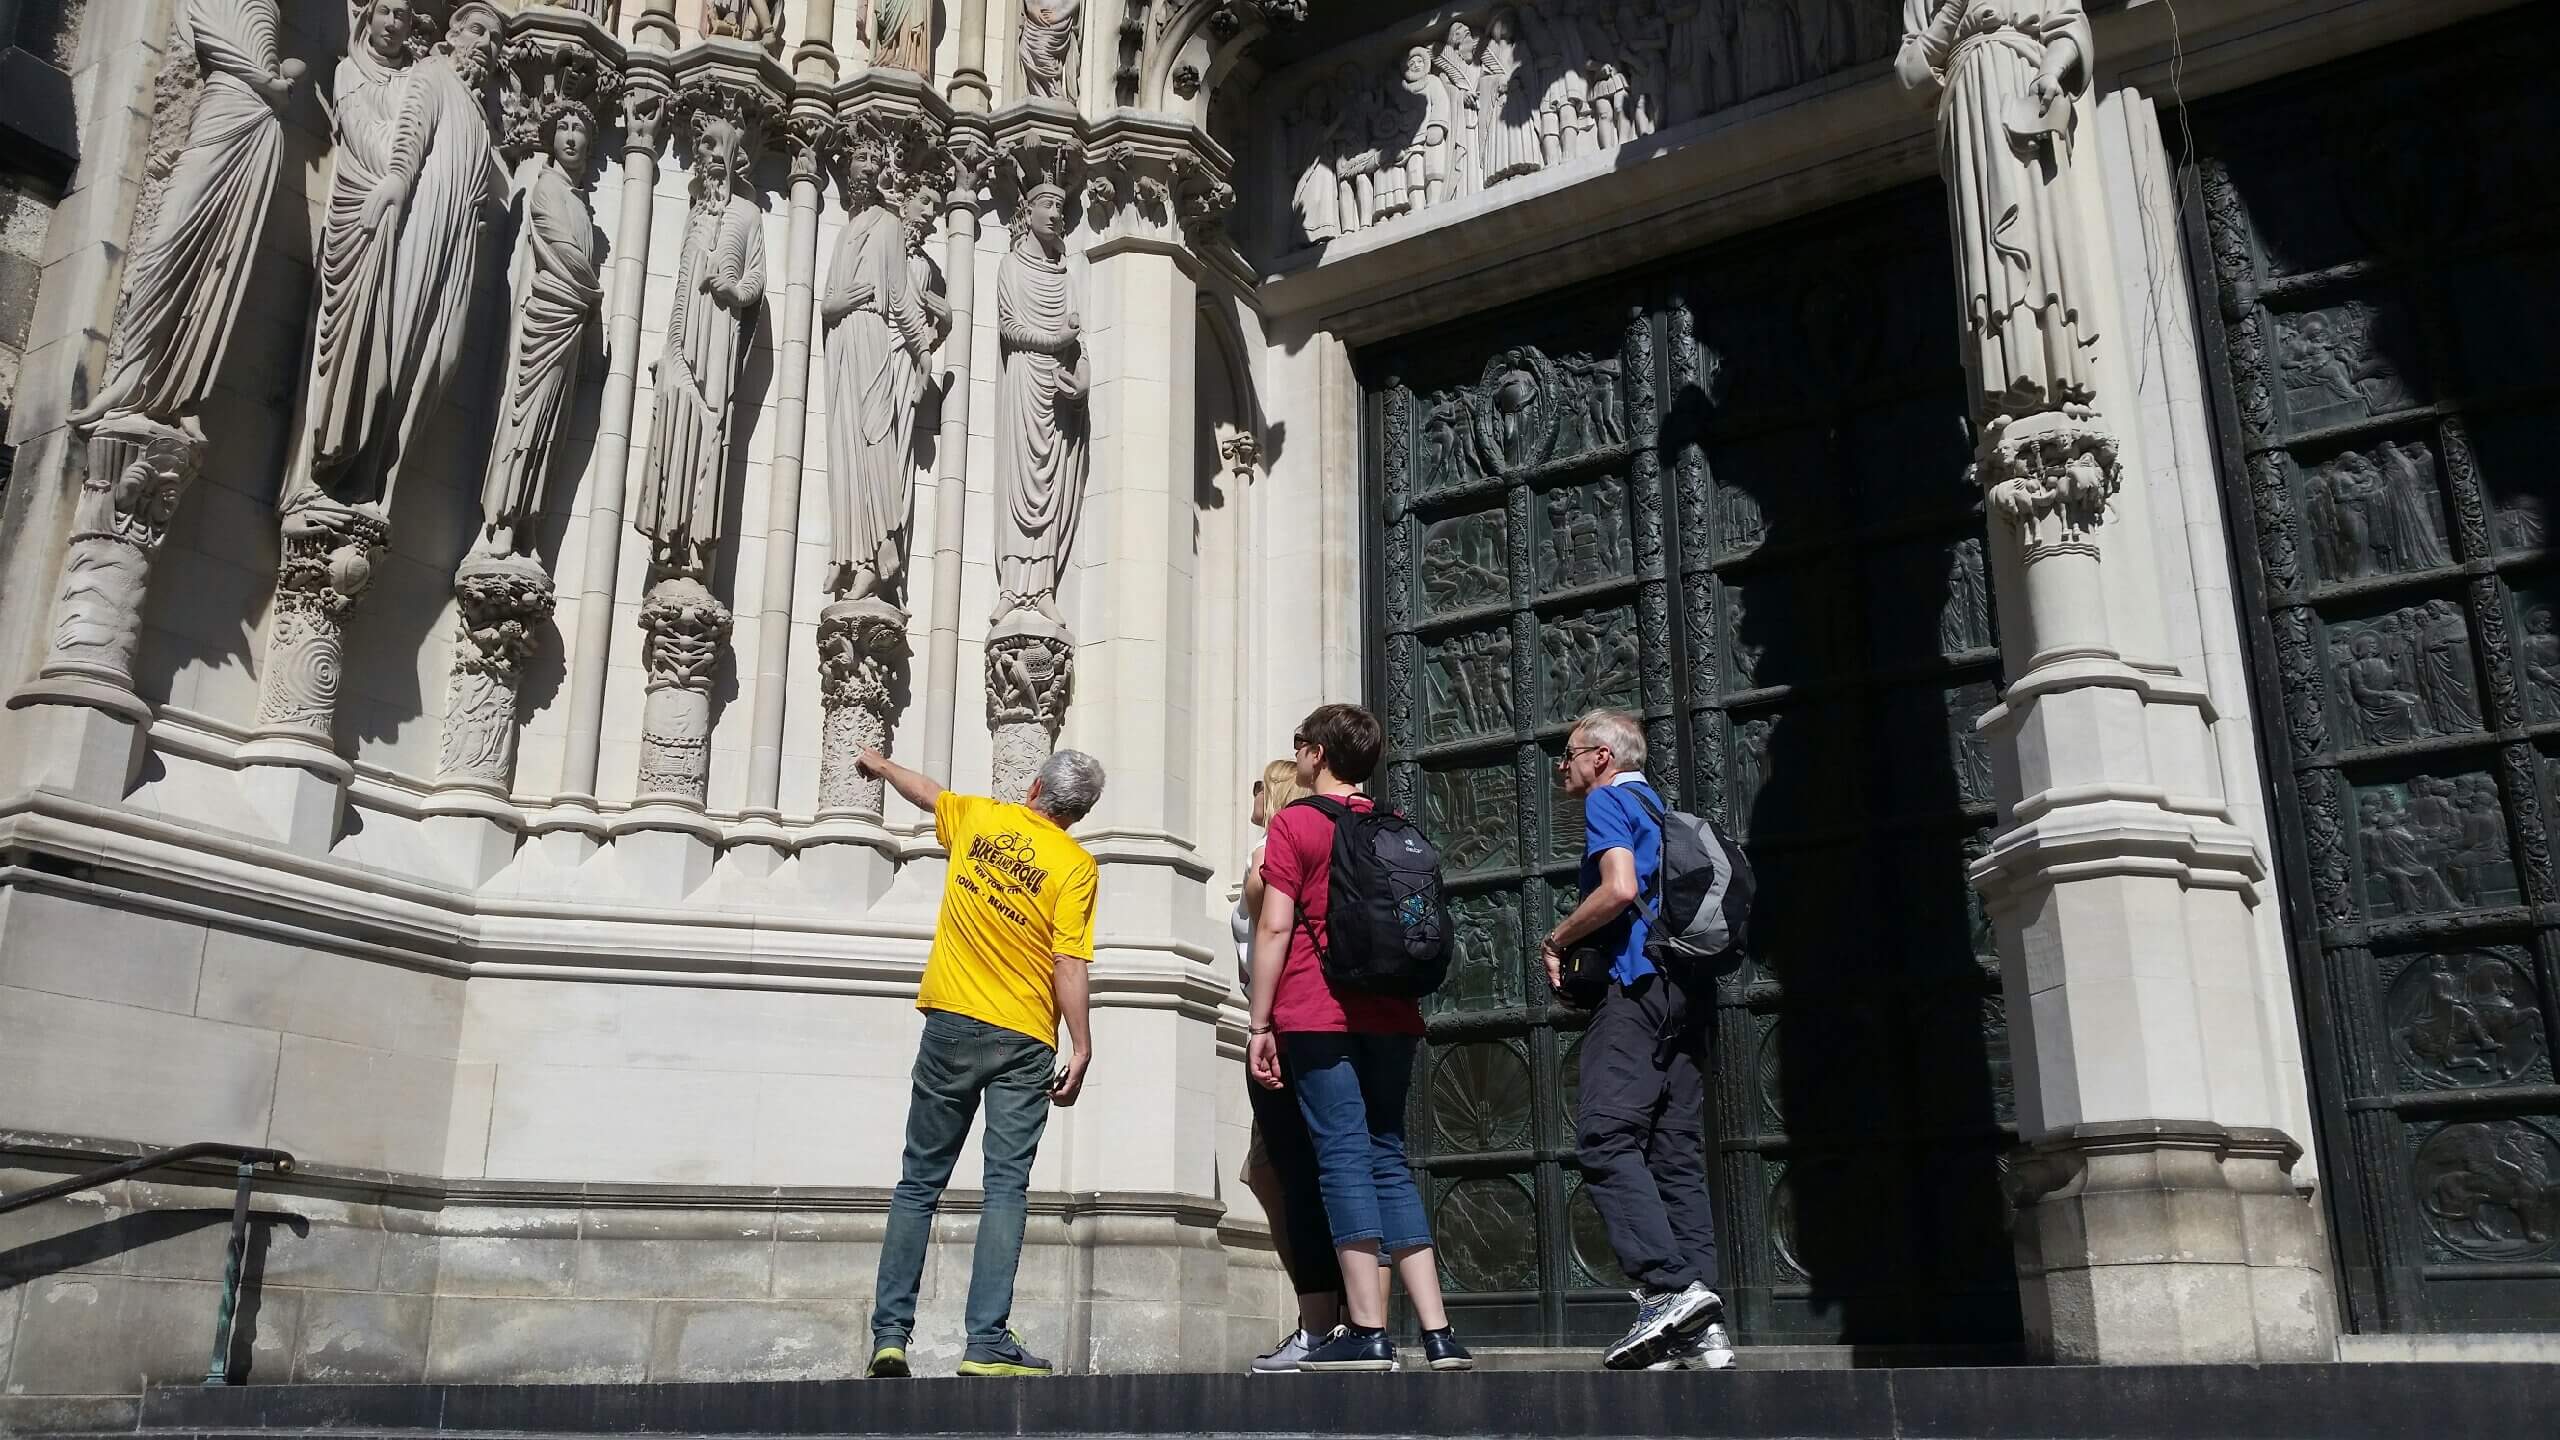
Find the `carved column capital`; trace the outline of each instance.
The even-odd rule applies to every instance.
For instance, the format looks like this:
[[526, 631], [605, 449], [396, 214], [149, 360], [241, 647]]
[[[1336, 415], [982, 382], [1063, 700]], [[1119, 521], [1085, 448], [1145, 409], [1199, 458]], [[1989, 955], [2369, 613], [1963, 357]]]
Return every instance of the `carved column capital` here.
[[649, 691], [676, 688], [708, 693], [722, 646], [735, 628], [733, 613], [697, 579], [681, 575], [661, 581], [650, 590], [638, 620], [648, 639], [643, 653]]
[[623, 81], [617, 55], [605, 48], [610, 39], [580, 30], [521, 30], [506, 41], [500, 100], [500, 153], [511, 164], [545, 148], [551, 129], [566, 115], [582, 120], [591, 136], [622, 100]]
[[661, 150], [667, 138], [673, 90], [667, 79], [653, 70], [635, 69], [626, 75], [623, 85], [621, 110], [624, 153], [654, 156]]
[[1985, 427], [1978, 447], [1976, 469], [1990, 511], [2016, 528], [2021, 538], [2024, 559], [2031, 563], [2071, 546], [2095, 552], [2091, 535], [2103, 521], [2112, 500], [2122, 486], [2116, 441], [2097, 414], [2081, 406], [2015, 418], [1995, 416]]
[[457, 571], [455, 587], [459, 618], [455, 667], [514, 679], [539, 644], [539, 627], [554, 614], [557, 593], [551, 577], [529, 556], [479, 556], [468, 557]]
[[1072, 635], [1062, 626], [1030, 611], [1015, 611], [991, 634], [986, 651], [986, 695], [994, 755], [994, 787], [997, 797], [1019, 801], [1027, 794], [1029, 783], [1051, 751], [1072, 697], [1075, 647]]
[[774, 143], [786, 156], [791, 180], [795, 183], [819, 179], [838, 157], [844, 144], [844, 129], [823, 106], [795, 104], [774, 134]]
[[879, 817], [884, 801], [882, 781], [861, 773], [855, 761], [865, 748], [888, 753], [896, 719], [908, 704], [907, 615], [876, 598], [833, 603], [822, 612], [818, 632], [822, 701], [825, 711], [818, 804], [820, 818], [849, 813]]

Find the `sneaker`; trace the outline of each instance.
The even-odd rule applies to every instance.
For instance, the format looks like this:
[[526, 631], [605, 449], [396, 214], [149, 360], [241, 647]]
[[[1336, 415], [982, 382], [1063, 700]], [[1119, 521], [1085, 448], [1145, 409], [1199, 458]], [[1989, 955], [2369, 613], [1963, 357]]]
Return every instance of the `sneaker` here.
[[1453, 1326], [1445, 1326], [1440, 1329], [1424, 1331], [1421, 1337], [1430, 1368], [1435, 1371], [1460, 1371], [1473, 1369], [1475, 1364], [1474, 1356], [1455, 1338]]
[[1012, 1376], [1048, 1376], [1054, 1371], [1051, 1362], [1028, 1351], [1021, 1343], [1018, 1335], [1010, 1332], [999, 1342], [970, 1344], [956, 1372], [962, 1376], [985, 1377]]
[[1639, 1293], [1637, 1318], [1629, 1331], [1604, 1354], [1604, 1367], [1615, 1370], [1645, 1369], [1670, 1354], [1673, 1346], [1700, 1332], [1707, 1324], [1721, 1318], [1721, 1299], [1702, 1283], [1694, 1282], [1682, 1290]]
[[1300, 1363], [1317, 1342], [1306, 1329], [1300, 1328], [1292, 1331], [1272, 1349], [1256, 1357], [1250, 1367], [1250, 1373], [1263, 1374], [1294, 1373], [1300, 1368]]
[[1735, 1363], [1735, 1355], [1725, 1328], [1721, 1323], [1711, 1323], [1696, 1335], [1680, 1343], [1667, 1356], [1644, 1367], [1647, 1371], [1720, 1370], [1732, 1368]]
[[1361, 1329], [1345, 1325], [1336, 1327], [1326, 1340], [1307, 1353], [1299, 1363], [1300, 1370], [1320, 1373], [1393, 1371], [1396, 1367], [1395, 1352], [1383, 1329]]
[[907, 1353], [902, 1344], [884, 1341], [877, 1343], [866, 1372], [867, 1378], [909, 1378], [911, 1374]]

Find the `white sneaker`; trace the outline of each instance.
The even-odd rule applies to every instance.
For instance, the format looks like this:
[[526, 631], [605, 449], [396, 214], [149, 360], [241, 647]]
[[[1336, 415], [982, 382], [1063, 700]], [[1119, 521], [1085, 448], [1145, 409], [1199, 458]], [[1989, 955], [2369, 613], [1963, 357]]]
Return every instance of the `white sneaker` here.
[[1296, 1373], [1299, 1369], [1299, 1363], [1314, 1345], [1314, 1339], [1301, 1327], [1289, 1333], [1273, 1349], [1262, 1354], [1251, 1363], [1250, 1373], [1265, 1374]]
[[1733, 1368], [1736, 1358], [1726, 1328], [1720, 1323], [1711, 1323], [1696, 1335], [1681, 1343], [1681, 1347], [1662, 1359], [1646, 1366], [1647, 1371], [1704, 1370], [1721, 1370]]
[[1603, 1367], [1615, 1370], [1646, 1370], [1677, 1352], [1708, 1325], [1721, 1319], [1723, 1305], [1719, 1296], [1701, 1282], [1693, 1282], [1680, 1291], [1638, 1292], [1638, 1316], [1628, 1332], [1604, 1353]]

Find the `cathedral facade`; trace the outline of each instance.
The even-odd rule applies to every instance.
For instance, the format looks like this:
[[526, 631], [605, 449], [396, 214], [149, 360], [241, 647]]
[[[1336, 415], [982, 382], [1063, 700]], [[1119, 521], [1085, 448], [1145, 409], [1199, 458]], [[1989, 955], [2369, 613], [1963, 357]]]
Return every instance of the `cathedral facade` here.
[[[2111, 1363], [2355, 1358], [2547, 1329], [2560, 1308], [2560, 870], [2560, 587], [2544, 551], [2560, 379], [2546, 9], [2468, 0], [1539, 0], [1441, 5], [1241, 0], [127, 0], [70, 8], [48, 129], [2, 105], [23, 264], [0, 548], [0, 1169], [8, 1192], [193, 1140], [289, 1150], [290, 1171], [259, 1176], [237, 1367], [251, 1381], [824, 1379], [859, 1369], [945, 859], [930, 822], [851, 763], [875, 746], [959, 789], [1016, 795], [1054, 747], [1092, 751], [1111, 781], [1077, 835], [1101, 863], [1092, 1072], [1036, 1163], [1017, 1324], [1077, 1371], [1226, 1370], [1282, 1329], [1288, 1290], [1246, 1187], [1245, 1014], [1227, 922], [1251, 842], [1248, 787], [1316, 703], [1361, 699], [1388, 727], [1381, 791], [1442, 848], [1458, 947], [1418, 1074], [1411, 1135], [1458, 1328], [1484, 1346], [1587, 1346], [1624, 1324], [1624, 1287], [1572, 1156], [1577, 1014], [1546, 992], [1537, 942], [1573, 901], [1581, 817], [1552, 774], [1574, 716], [1602, 704], [1644, 716], [1657, 786], [1746, 840], [1762, 880], [1747, 961], [1717, 982], [1711, 1170], [1739, 1341]], [[94, 1404], [203, 1371], [232, 1190], [229, 1167], [158, 1172], [0, 1218], [0, 1393]], [[917, 1338], [921, 1369], [955, 1363], [974, 1198], [946, 1203]]]

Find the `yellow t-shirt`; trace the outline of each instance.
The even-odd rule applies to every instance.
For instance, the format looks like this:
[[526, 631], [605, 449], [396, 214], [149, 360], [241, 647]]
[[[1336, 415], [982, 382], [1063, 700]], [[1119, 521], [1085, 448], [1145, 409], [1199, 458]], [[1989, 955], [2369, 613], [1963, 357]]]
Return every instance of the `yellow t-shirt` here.
[[948, 877], [917, 1007], [960, 1014], [1055, 1045], [1058, 1019], [1053, 974], [1053, 955], [1091, 961], [1097, 870], [1095, 860], [1054, 821], [1027, 806], [945, 790], [935, 800], [936, 833], [950, 856]]

